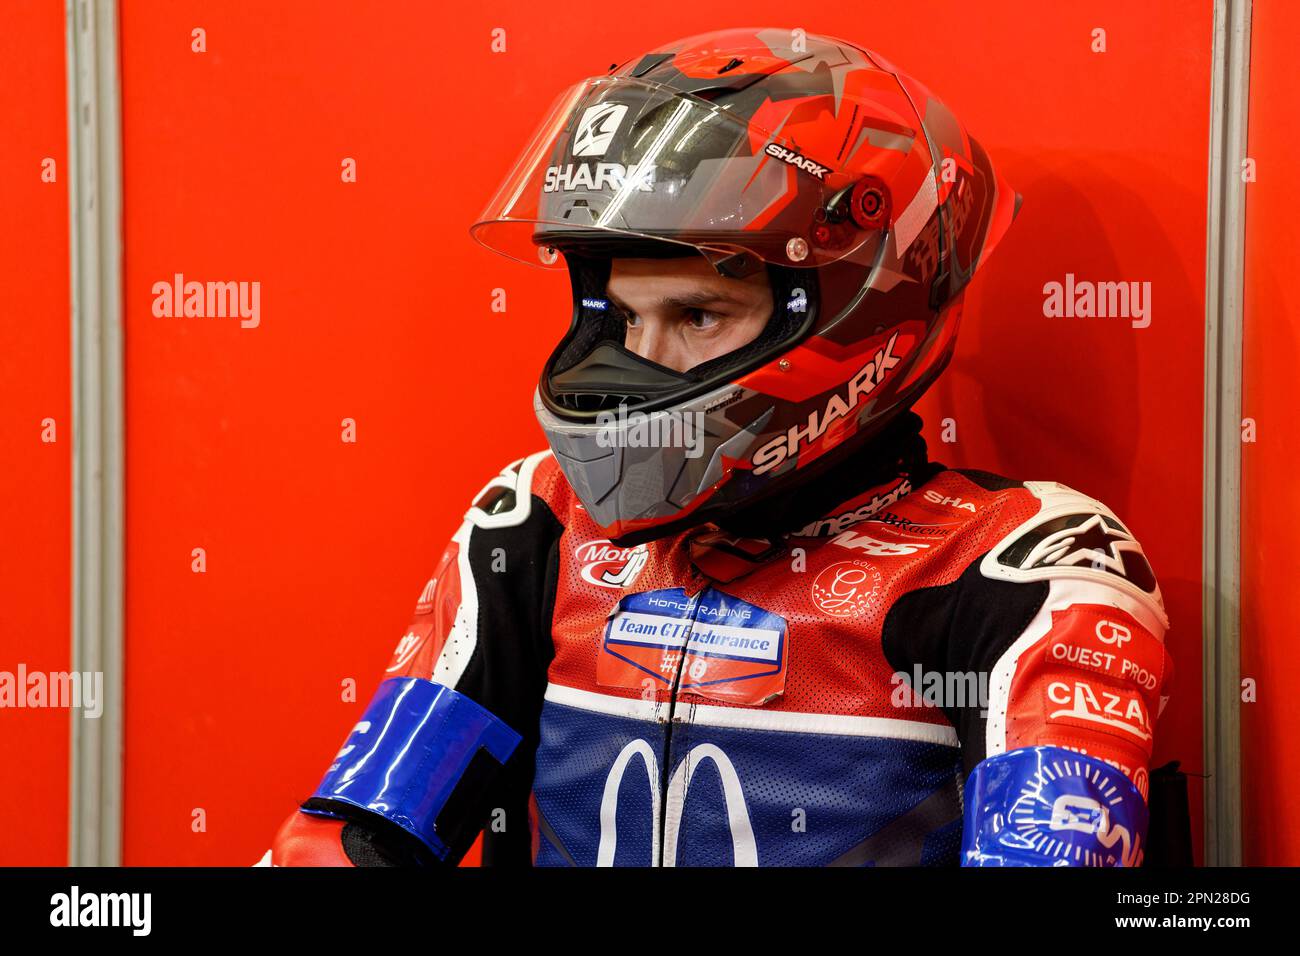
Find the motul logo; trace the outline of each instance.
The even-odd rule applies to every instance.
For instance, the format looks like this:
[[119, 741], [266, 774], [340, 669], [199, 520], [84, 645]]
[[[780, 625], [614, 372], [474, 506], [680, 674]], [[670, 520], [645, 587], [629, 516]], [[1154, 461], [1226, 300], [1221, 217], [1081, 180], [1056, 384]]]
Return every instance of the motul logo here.
[[887, 372], [899, 364], [900, 358], [893, 353], [898, 333], [894, 332], [883, 349], [878, 350], [872, 360], [862, 367], [848, 383], [847, 395], [833, 394], [824, 409], [810, 413], [806, 425], [791, 426], [785, 433], [765, 443], [753, 456], [753, 474], [763, 474], [779, 466], [789, 458], [797, 455], [801, 447], [810, 445], [820, 439], [835, 422], [847, 416], [884, 381]]
[[606, 588], [625, 588], [633, 582], [648, 561], [648, 551], [644, 544], [629, 548], [622, 548], [614, 545], [605, 539], [584, 543], [575, 549], [574, 556], [580, 567], [580, 576], [589, 583]]
[[583, 562], [598, 561], [625, 560], [632, 554], [632, 549], [619, 547], [612, 544], [607, 540], [598, 540], [581, 545], [575, 552], [576, 559]]

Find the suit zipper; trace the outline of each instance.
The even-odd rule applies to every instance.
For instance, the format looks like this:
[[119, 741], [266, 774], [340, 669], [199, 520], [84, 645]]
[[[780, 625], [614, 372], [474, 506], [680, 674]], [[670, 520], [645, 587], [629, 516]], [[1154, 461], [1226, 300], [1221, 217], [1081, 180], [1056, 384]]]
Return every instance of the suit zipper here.
[[658, 858], [654, 864], [662, 868], [664, 863], [667, 811], [667, 805], [672, 768], [671, 763], [672, 746], [678, 697], [687, 651], [694, 629], [700, 604], [699, 598], [708, 584], [702, 577], [696, 584], [701, 585], [690, 599], [691, 605], [688, 630], [679, 653], [670, 689], [669, 706], [660, 771], [660, 812], [657, 824], [659, 836], [658, 843]]

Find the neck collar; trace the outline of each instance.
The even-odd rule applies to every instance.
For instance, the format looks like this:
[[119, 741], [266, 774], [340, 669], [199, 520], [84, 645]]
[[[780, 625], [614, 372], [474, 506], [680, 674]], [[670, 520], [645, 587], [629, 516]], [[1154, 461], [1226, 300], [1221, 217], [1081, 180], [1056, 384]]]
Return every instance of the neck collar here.
[[718, 581], [731, 581], [786, 550], [786, 538], [823, 535], [863, 519], [893, 503], [929, 479], [942, 466], [929, 462], [920, 417], [909, 409], [893, 421], [880, 435], [827, 471], [792, 490], [760, 502], [713, 525], [707, 525], [687, 535], [692, 561], [701, 572]]

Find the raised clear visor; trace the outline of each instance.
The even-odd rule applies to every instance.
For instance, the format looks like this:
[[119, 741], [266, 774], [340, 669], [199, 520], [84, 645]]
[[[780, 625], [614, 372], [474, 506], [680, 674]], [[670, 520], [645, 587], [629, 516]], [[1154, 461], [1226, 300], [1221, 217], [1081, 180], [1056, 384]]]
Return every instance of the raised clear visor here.
[[560, 96], [509, 176], [473, 227], [470, 233], [486, 247], [532, 265], [563, 266], [557, 250], [603, 238], [642, 238], [683, 243], [711, 253], [751, 252], [769, 262], [795, 267], [820, 265], [850, 254], [876, 233], [858, 228], [851, 219], [827, 215], [827, 208], [852, 182], [794, 144], [736, 119], [725, 108], [665, 87], [626, 77], [604, 77], [583, 81]]

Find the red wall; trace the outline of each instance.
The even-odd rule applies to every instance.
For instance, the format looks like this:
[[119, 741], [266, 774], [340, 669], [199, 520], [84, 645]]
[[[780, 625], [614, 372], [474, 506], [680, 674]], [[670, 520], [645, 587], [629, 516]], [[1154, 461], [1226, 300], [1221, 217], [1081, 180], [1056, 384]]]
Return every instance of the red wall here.
[[1256, 161], [1257, 180], [1247, 185], [1245, 324], [1243, 416], [1255, 421], [1256, 441], [1242, 444], [1242, 677], [1256, 681], [1256, 701], [1242, 704], [1244, 862], [1256, 865], [1295, 865], [1300, 859], [1300, 824], [1288, 803], [1300, 780], [1300, 751], [1295, 738], [1295, 701], [1300, 695], [1300, 605], [1296, 585], [1300, 570], [1296, 547], [1300, 497], [1293, 471], [1300, 456], [1300, 423], [1296, 415], [1295, 377], [1300, 363], [1300, 309], [1291, 286], [1300, 252], [1295, 230], [1294, 159], [1300, 152], [1300, 134], [1294, 114], [1300, 83], [1295, 64], [1295, 38], [1300, 36], [1300, 6], [1275, 0], [1256, 0], [1252, 29], [1250, 110], [1248, 155]]
[[[280, 821], [310, 790], [369, 696], [433, 563], [471, 496], [502, 464], [544, 445], [530, 412], [534, 373], [567, 320], [567, 281], [493, 257], [465, 232], [559, 89], [667, 39], [737, 23], [689, 4], [627, 8], [576, 35], [573, 20], [544, 5], [449, 10], [416, 3], [359, 6], [339, 0], [244, 4], [135, 0], [122, 13], [127, 380], [127, 660], [125, 861], [129, 864], [247, 864], [261, 856]], [[1211, 1], [1092, 4], [1089, 12], [1023, 0], [992, 5], [934, 1], [820, 11], [794, 26], [860, 41], [926, 82], [970, 127], [1025, 199], [1020, 218], [967, 298], [966, 325], [953, 367], [923, 406], [935, 458], [1025, 478], [1060, 480], [1108, 502], [1142, 539], [1165, 589], [1179, 683], [1161, 724], [1157, 756], [1200, 766], [1200, 489], [1204, 255], [1211, 27]], [[1151, 328], [1136, 330], [1121, 320], [1044, 319], [1042, 286], [1070, 272], [1082, 279], [1151, 281], [1155, 311]], [[261, 282], [261, 323], [153, 316], [153, 284], [180, 272], [190, 279]], [[790, 6], [765, 0], [745, 5], [744, 22], [789, 23]], [[957, 419], [959, 443], [939, 442], [942, 417]], [[358, 160], [358, 183], [339, 181], [344, 156]], [[1108, 53], [1090, 53], [1093, 28], [1106, 29]], [[506, 29], [507, 53], [490, 52], [492, 28]], [[341, 442], [341, 419], [356, 419], [358, 442]], [[192, 548], [206, 548], [207, 573], [191, 571]], [[508, 313], [490, 311], [496, 287], [507, 290]], [[191, 30], [205, 29], [207, 52], [191, 52]], [[340, 699], [344, 679], [357, 680], [356, 701]], [[39, 836], [34, 843], [58, 857], [64, 847]]]
[[[973, 62], [928, 65], [920, 38], [888, 55], [916, 72], [962, 116], [1024, 199], [1020, 215], [966, 300], [970, 305], [953, 365], [921, 406], [935, 458], [1022, 478], [1059, 481], [1109, 504], [1142, 543], [1161, 585], [1171, 624], [1166, 640], [1175, 664], [1172, 699], [1157, 726], [1153, 767], [1176, 758], [1190, 774], [1202, 771], [1201, 637], [1201, 532], [1206, 219], [1213, 4], [1206, 3], [1089, 4], [1090, 11], [1035, 4], [1036, 15], [963, 25], [963, 35], [988, 56]], [[1043, 317], [1043, 284], [1064, 281], [1067, 272], [1082, 280], [1151, 282], [1152, 316], [1146, 329], [1118, 319]], [[1190, 791], [1196, 858], [1201, 858], [1203, 778], [1193, 776]], [[1089, 52], [1089, 33], [1095, 26], [1107, 29], [1108, 53]], [[943, 446], [937, 422], [955, 418], [959, 442]]]
[[[68, 183], [63, 6], [58, 3], [10, 3], [0, 15], [0, 211], [0, 272], [3, 276], [4, 312], [0, 327], [0, 523], [0, 670], [15, 674], [20, 663], [31, 672], [65, 671], [70, 667], [71, 473], [70, 282], [68, 268]], [[67, 859], [69, 711], [60, 709], [4, 709], [0, 710], [0, 821], [0, 865], [63, 865]], [[55, 442], [42, 441], [43, 419], [55, 419]], [[45, 158], [55, 160], [55, 182], [42, 181]]]
[[[257, 859], [282, 816], [307, 794], [366, 700], [434, 559], [470, 497], [502, 464], [543, 445], [529, 413], [533, 375], [567, 316], [567, 283], [497, 259], [473, 245], [465, 231], [558, 89], [664, 40], [725, 24], [691, 5], [628, 8], [579, 40], [570, 21], [544, 6], [436, 12], [422, 3], [361, 8], [343, 2], [236, 6], [170, 2], [127, 4], [123, 20], [127, 241], [129, 535], [126, 856], [127, 863], [237, 863]], [[1170, 603], [1180, 690], [1164, 719], [1158, 753], [1199, 765], [1199, 520], [1205, 185], [1211, 22], [1205, 3], [1110, 4], [1088, 14], [1019, 2], [976, 13], [968, 3], [926, 3], [812, 17], [799, 27], [857, 39], [919, 76], [964, 118], [1026, 199], [1022, 216], [977, 290], [955, 367], [926, 410], [958, 417], [960, 443], [935, 455], [1024, 477], [1062, 480], [1109, 502], [1145, 541]], [[1117, 321], [1043, 319], [1041, 286], [1070, 270], [1082, 278], [1152, 281], [1156, 314], [1148, 330]], [[150, 286], [178, 271], [197, 279], [261, 280], [264, 316], [257, 330], [218, 320], [154, 318]], [[785, 22], [787, 4], [750, 3], [745, 20]], [[358, 159], [359, 183], [339, 182], [340, 159]], [[1089, 53], [1092, 28], [1107, 29], [1109, 53]], [[340, 443], [341, 418], [357, 419], [359, 442]], [[489, 311], [492, 288], [507, 289], [509, 313]], [[207, 548], [208, 573], [190, 572], [193, 547]], [[506, 28], [507, 53], [490, 52], [491, 28]], [[207, 53], [190, 52], [190, 30], [207, 29]], [[360, 683], [357, 703], [339, 701], [344, 677]], [[191, 832], [191, 811], [207, 810], [207, 832]]]

